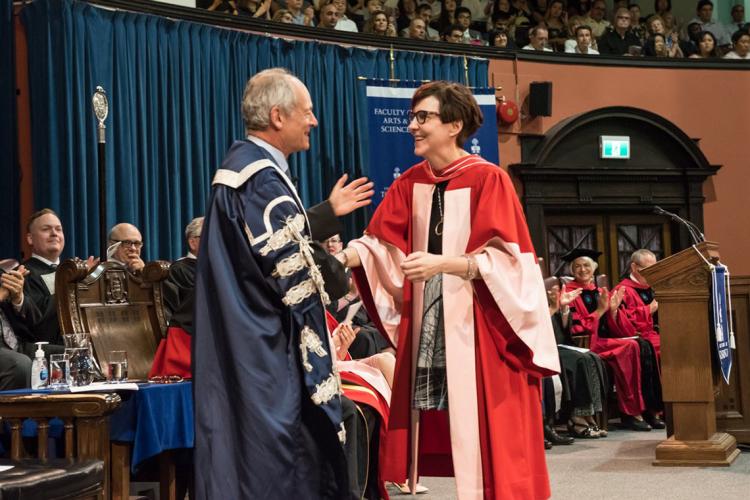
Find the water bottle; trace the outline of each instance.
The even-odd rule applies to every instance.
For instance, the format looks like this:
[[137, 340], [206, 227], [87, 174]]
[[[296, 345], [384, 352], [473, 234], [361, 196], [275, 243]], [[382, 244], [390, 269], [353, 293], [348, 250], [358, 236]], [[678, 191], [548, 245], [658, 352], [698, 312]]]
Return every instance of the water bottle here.
[[35, 358], [32, 363], [31, 372], [31, 389], [40, 389], [46, 387], [48, 382], [48, 376], [49, 374], [44, 352], [41, 345], [48, 344], [48, 342], [36, 342], [37, 348], [35, 354]]

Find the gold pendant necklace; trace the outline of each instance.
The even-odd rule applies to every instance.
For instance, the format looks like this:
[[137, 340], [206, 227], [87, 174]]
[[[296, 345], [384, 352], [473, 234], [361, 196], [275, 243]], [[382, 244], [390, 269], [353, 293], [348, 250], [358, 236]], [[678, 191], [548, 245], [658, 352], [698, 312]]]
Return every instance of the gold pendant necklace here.
[[436, 235], [441, 236], [443, 233], [443, 211], [442, 207], [441, 198], [440, 188], [436, 186], [438, 197], [437, 196], [440, 216], [440, 220], [435, 227], [434, 231]]

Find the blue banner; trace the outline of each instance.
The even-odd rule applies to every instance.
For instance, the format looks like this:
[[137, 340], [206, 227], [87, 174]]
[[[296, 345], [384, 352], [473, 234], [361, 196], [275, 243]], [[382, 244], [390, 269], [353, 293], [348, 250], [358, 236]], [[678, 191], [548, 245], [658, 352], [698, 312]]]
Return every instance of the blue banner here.
[[[407, 115], [411, 108], [411, 99], [416, 89], [412, 86], [385, 86], [367, 85], [369, 148], [369, 171], [371, 180], [375, 183], [375, 194], [373, 198], [373, 209], [381, 202], [387, 190], [396, 178], [411, 166], [423, 159], [414, 155], [414, 141], [408, 130], [408, 120]], [[489, 162], [499, 164], [495, 90], [491, 88], [481, 88], [472, 90], [484, 117], [482, 127], [464, 144], [464, 149], [470, 153], [480, 155]]]
[[729, 295], [728, 290], [728, 271], [725, 265], [718, 265], [713, 267], [712, 272], [712, 317], [713, 329], [716, 345], [716, 350], [718, 359], [724, 380], [728, 385], [732, 364], [733, 334], [731, 325], [730, 310], [728, 306], [728, 299]]

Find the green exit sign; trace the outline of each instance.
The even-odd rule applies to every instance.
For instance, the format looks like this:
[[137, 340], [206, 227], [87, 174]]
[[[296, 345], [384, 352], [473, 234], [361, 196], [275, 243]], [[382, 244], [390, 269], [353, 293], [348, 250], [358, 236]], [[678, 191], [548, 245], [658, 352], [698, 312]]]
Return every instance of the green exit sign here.
[[600, 136], [600, 158], [605, 159], [630, 159], [630, 136]]

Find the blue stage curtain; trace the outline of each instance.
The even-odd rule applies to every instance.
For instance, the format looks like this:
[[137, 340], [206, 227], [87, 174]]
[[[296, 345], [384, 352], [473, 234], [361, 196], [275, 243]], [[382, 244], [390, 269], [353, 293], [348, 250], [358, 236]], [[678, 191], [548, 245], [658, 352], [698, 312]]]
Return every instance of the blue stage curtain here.
[[0, 0], [0, 142], [2, 182], [0, 182], [0, 220], [2, 220], [2, 235], [0, 239], [0, 259], [8, 257], [18, 258], [19, 248], [19, 183], [20, 179], [17, 149], [15, 61], [14, 46], [13, 11], [12, 0]]
[[[310, 151], [293, 155], [289, 162], [303, 200], [308, 206], [325, 199], [336, 178], [346, 171], [351, 176], [366, 175], [366, 103], [363, 89], [356, 77], [390, 78], [389, 51], [342, 47], [338, 45], [280, 39], [146, 15], [112, 11], [69, 0], [38, 0], [24, 7], [22, 18], [28, 34], [31, 80], [34, 180], [36, 207], [48, 206], [60, 212], [67, 236], [66, 255], [87, 256], [98, 248], [98, 192], [95, 120], [89, 100], [97, 84], [103, 86], [110, 97], [110, 116], [107, 120], [107, 225], [129, 221], [142, 229], [145, 259], [175, 258], [184, 253], [183, 229], [191, 218], [204, 213], [213, 175], [232, 141], [245, 136], [240, 111], [240, 102], [245, 83], [256, 72], [273, 66], [285, 66], [309, 87], [320, 126], [313, 132]], [[464, 82], [464, 58], [396, 52], [396, 77], [412, 79], [447, 79]], [[487, 85], [487, 60], [469, 59], [470, 85]], [[359, 234], [365, 225], [366, 211], [347, 219], [347, 237]]]

